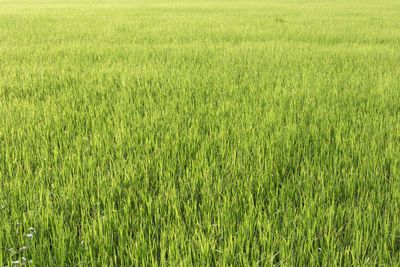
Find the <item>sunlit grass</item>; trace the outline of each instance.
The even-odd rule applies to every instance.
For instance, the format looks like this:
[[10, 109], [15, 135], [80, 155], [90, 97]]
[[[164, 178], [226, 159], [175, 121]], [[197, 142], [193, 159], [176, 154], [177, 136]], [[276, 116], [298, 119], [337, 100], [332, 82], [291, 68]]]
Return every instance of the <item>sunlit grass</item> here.
[[221, 1], [10, 1], [0, 0], [0, 266], [25, 263], [40, 266], [80, 265], [84, 266], [205, 265], [282, 265], [307, 266], [384, 264], [390, 266], [400, 262], [400, 166], [400, 5], [392, 1]]

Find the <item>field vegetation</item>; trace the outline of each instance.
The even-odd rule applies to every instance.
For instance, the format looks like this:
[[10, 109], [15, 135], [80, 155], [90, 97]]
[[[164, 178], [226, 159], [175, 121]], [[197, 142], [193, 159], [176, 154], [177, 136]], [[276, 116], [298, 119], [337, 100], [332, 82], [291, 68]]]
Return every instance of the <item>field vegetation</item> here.
[[350, 266], [380, 265], [394, 266], [400, 263], [400, 7], [399, 1], [357, 0], [227, 1], [41, 0], [0, 0], [0, 266], [22, 264], [37, 266], [209, 266]]

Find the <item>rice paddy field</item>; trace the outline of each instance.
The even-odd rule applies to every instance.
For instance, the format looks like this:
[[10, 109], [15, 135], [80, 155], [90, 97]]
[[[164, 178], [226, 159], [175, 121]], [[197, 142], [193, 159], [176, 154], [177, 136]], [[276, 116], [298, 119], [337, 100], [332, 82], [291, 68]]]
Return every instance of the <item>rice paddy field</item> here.
[[198, 1], [70, 0], [0, 0], [0, 266], [358, 266], [395, 266], [400, 264], [400, 2], [383, 0]]

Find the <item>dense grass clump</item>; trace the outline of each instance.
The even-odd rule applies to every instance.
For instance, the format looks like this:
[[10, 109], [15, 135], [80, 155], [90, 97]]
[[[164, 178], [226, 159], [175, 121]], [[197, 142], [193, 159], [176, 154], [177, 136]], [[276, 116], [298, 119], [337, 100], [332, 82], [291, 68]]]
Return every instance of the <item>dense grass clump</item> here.
[[124, 266], [285, 265], [300, 266], [397, 265], [400, 261], [400, 4], [395, 1], [366, 0], [362, 1], [175, 1], [94, 0], [70, 1], [0, 0], [0, 266], [11, 265], [17, 261], [37, 266]]

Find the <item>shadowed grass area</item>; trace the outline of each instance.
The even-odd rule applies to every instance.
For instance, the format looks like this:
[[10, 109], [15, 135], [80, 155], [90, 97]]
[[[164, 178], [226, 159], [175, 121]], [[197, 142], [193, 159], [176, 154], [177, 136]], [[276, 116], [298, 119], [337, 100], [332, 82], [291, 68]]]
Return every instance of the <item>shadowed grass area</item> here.
[[173, 266], [236, 265], [342, 266], [374, 264], [396, 265], [400, 260], [400, 69], [400, 4], [390, 1], [211, 1], [14, 1], [0, 1], [0, 267], [17, 261], [39, 266], [83, 265], [88, 266], [168, 265]]

